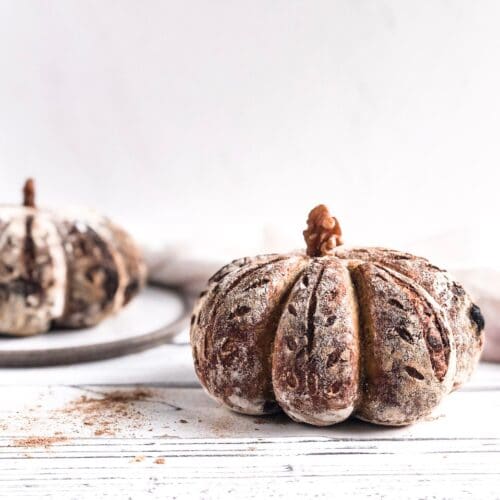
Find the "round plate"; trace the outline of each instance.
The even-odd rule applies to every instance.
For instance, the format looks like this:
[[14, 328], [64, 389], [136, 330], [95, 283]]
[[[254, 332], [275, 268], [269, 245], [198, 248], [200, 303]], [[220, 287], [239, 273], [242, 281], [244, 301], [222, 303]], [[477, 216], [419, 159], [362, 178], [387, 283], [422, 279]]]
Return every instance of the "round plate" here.
[[105, 359], [141, 351], [168, 342], [186, 326], [190, 311], [189, 299], [179, 291], [157, 286], [148, 286], [126, 307], [117, 314], [92, 328], [73, 330], [61, 329], [30, 337], [11, 337], [1, 336], [0, 341], [0, 366], [43, 366], [75, 363]]

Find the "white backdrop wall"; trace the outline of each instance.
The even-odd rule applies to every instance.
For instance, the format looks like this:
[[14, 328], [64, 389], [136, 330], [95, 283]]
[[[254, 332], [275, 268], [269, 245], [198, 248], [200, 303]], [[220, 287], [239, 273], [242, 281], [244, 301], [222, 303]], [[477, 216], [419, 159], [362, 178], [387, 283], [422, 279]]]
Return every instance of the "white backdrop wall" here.
[[38, 179], [40, 205], [88, 204], [118, 219], [142, 239], [156, 244], [186, 242], [197, 255], [233, 255], [298, 246], [308, 209], [318, 202], [328, 203], [342, 221], [347, 242], [408, 247], [419, 240], [443, 233], [451, 259], [461, 253], [460, 247], [489, 258], [496, 255], [500, 150], [500, 1], [433, 0], [253, 1], [0, 0], [0, 200], [17, 203], [21, 183], [28, 174]]

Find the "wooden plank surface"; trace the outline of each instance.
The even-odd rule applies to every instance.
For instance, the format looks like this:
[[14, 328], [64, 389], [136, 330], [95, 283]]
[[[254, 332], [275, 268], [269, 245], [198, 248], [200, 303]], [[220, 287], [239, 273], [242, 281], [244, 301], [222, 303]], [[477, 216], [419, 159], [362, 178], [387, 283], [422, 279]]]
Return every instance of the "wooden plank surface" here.
[[115, 360], [71, 367], [22, 370], [0, 370], [0, 461], [0, 495], [7, 497], [102, 498], [106, 497], [137, 498], [144, 496], [163, 498], [220, 498], [224, 493], [233, 497], [326, 497], [361, 496], [379, 498], [498, 498], [500, 479], [500, 367], [483, 363], [471, 381], [463, 390], [450, 395], [432, 417], [417, 425], [401, 428], [384, 428], [353, 420], [336, 426], [320, 429], [294, 423], [283, 415], [265, 418], [247, 417], [230, 412], [210, 400], [200, 388], [193, 374], [188, 345], [164, 346], [145, 353]]

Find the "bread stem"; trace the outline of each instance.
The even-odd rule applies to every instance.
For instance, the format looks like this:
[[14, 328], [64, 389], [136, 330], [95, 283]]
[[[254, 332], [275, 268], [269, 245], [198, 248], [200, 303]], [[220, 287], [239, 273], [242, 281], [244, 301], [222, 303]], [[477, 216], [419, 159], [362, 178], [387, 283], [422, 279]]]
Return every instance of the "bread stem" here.
[[33, 179], [29, 177], [26, 181], [23, 188], [23, 206], [28, 207], [35, 208], [35, 184]]
[[309, 214], [307, 222], [307, 228], [302, 232], [307, 246], [306, 252], [309, 257], [319, 257], [327, 255], [337, 246], [342, 245], [342, 232], [339, 223], [335, 217], [332, 217], [327, 207], [321, 204], [312, 209]]

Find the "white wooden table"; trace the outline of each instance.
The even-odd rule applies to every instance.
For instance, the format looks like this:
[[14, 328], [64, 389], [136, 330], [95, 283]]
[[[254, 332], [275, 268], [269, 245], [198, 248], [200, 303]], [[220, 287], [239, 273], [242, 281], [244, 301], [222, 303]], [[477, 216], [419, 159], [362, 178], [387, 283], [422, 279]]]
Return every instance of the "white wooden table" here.
[[214, 403], [204, 394], [195, 378], [188, 345], [169, 345], [123, 358], [69, 367], [0, 370], [0, 458], [0, 495], [7, 498], [19, 497], [96, 498], [110, 497], [129, 498], [221, 498], [224, 494], [233, 498], [349, 497], [420, 498], [500, 498], [500, 366], [483, 364], [466, 388], [449, 396], [433, 417], [422, 423], [406, 428], [383, 428], [356, 421], [320, 429], [294, 423], [282, 415], [269, 418], [246, 417], [232, 413]]

